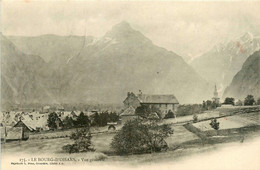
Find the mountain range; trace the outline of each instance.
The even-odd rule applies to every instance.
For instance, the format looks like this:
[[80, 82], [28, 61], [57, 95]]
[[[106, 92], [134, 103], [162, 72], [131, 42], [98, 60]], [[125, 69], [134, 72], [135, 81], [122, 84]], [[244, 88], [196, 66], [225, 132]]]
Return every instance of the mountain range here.
[[210, 50], [199, 57], [195, 58], [191, 63], [191, 65], [198, 73], [200, 75], [206, 80], [211, 83], [216, 83], [218, 87], [219, 93], [222, 95], [225, 89], [231, 82], [233, 78], [236, 74], [241, 68], [246, 59], [256, 51], [260, 49], [260, 37], [255, 37], [250, 33], [245, 33], [244, 35], [234, 40], [227, 43], [219, 44], [215, 46]]
[[213, 85], [204, 80], [201, 76], [178, 55], [173, 52], [157, 46], [140, 32], [135, 30], [126, 22], [122, 22], [116, 25], [101, 38], [78, 36], [67, 36], [45, 35], [34, 37], [2, 36], [2, 70], [1, 74], [2, 78], [2, 101], [7, 102], [22, 103], [85, 103], [93, 101], [104, 103], [122, 103], [128, 91], [136, 92], [139, 90], [149, 94], [174, 94], [181, 103], [199, 103], [203, 100], [211, 98], [213, 91]]
[[257, 51], [250, 56], [249, 56], [243, 65], [241, 69], [234, 77], [230, 85], [225, 89], [224, 96], [227, 97], [233, 97], [237, 99], [243, 100], [248, 94], [253, 95], [256, 99], [260, 97], [260, 51]]

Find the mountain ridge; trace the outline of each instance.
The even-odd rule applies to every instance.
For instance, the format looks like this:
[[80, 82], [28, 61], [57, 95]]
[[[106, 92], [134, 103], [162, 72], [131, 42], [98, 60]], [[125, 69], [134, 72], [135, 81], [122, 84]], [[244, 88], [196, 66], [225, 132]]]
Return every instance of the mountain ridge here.
[[[166, 94], [170, 93], [175, 95], [181, 103], [197, 103], [203, 100], [211, 98], [213, 90], [213, 84], [212, 86], [204, 80], [184, 61], [182, 57], [161, 47], [155, 45], [146, 37], [141, 32], [134, 30], [129, 24], [121, 23], [115, 26], [102, 37], [98, 39], [91, 37], [87, 38], [77, 37], [66, 41], [62, 38], [58, 40], [39, 39], [35, 38], [37, 41], [24, 40], [19, 38], [11, 37], [11, 41], [14, 41], [18, 49], [24, 49], [26, 55], [29, 49], [32, 54], [48, 55], [52, 55], [51, 59], [45, 65], [36, 77], [38, 77], [41, 86], [45, 87], [44, 91], [55, 98], [51, 100], [46, 97], [41, 99], [46, 101], [50, 100], [54, 102], [63, 103], [73, 103], [77, 102], [82, 103], [92, 101], [98, 101], [102, 103], [112, 102], [121, 103], [126, 96], [127, 92], [131, 91], [135, 92], [141, 89], [146, 93], [153, 94]], [[33, 45], [33, 50], [29, 48]]]

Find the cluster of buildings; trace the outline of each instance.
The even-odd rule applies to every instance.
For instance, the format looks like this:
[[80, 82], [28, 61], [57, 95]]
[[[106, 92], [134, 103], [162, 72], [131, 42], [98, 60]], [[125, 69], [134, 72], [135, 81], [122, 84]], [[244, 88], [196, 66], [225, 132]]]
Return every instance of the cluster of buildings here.
[[[13, 111], [4, 113], [0, 113], [1, 123], [0, 121], [1, 138], [4, 138], [6, 140], [17, 139], [21, 139], [25, 140], [29, 138], [29, 133], [34, 132], [45, 131], [50, 130], [48, 126], [48, 122], [47, 121], [50, 113], [54, 112], [52, 111], [50, 106], [44, 106], [41, 111], [24, 112], [22, 111]], [[155, 107], [159, 109], [163, 117], [169, 112], [167, 111], [177, 112], [177, 110], [179, 103], [174, 95], [154, 95], [144, 94], [140, 91], [137, 95], [132, 92], [128, 92], [126, 98], [123, 102], [124, 104], [124, 108], [120, 115], [120, 122], [124, 122], [130, 119], [136, 118], [137, 116], [135, 113], [136, 108], [143, 105], [150, 107]], [[59, 119], [56, 122], [58, 130], [62, 128], [62, 123], [66, 117], [72, 118], [75, 121], [82, 111], [65, 111], [64, 108], [60, 107], [55, 112], [58, 116]], [[86, 115], [91, 118], [97, 111], [92, 111], [90, 112], [82, 112]], [[118, 123], [112, 122], [108, 123], [109, 128], [114, 128]], [[156, 112], [149, 115], [153, 118], [159, 118]]]
[[[51, 112], [47, 110], [46, 111], [46, 107], [45, 110], [40, 112], [38, 111], [29, 112], [17, 111], [5, 112], [7, 113], [0, 112], [0, 117], [1, 123], [0, 121], [1, 140], [16, 140], [18, 139], [25, 140], [29, 138], [29, 134], [30, 132], [34, 132], [45, 131], [50, 130], [48, 126], [48, 122], [47, 122], [49, 115]], [[58, 120], [56, 122], [58, 130], [59, 129], [61, 129], [62, 122], [64, 121], [66, 117], [70, 117], [74, 120], [76, 120], [79, 115], [80, 115], [81, 111], [66, 111], [59, 109], [59, 110], [55, 112], [58, 116]], [[94, 112], [84, 112], [84, 114], [90, 116], [96, 113]]]

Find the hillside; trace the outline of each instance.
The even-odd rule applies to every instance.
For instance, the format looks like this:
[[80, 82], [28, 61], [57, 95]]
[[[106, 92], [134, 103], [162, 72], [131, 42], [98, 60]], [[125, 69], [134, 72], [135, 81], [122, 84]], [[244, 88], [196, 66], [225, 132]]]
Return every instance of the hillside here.
[[[126, 96], [128, 91], [137, 92], [139, 89], [146, 93], [157, 94], [163, 94], [170, 93], [175, 95], [181, 103], [190, 103], [199, 102], [212, 97], [212, 87], [204, 80], [177, 54], [155, 45], [146, 37], [141, 32], [134, 30], [127, 22], [123, 22], [116, 25], [101, 38], [74, 38], [73, 43], [65, 43], [60, 47], [61, 40], [57, 41], [51, 35], [45, 36], [34, 37], [35, 41], [34, 47], [30, 49], [32, 45], [31, 40], [23, 41], [23, 38], [11, 37], [18, 47], [17, 48], [22, 50], [26, 54], [30, 54], [42, 57], [46, 61], [42, 61], [44, 66], [39, 66], [44, 69], [29, 73], [34, 75], [47, 92], [43, 92], [54, 97], [56, 102], [61, 103], [86, 103], [92, 101], [103, 103], [121, 103]], [[22, 59], [20, 63], [27, 63], [26, 59]], [[42, 100], [48, 101], [48, 98], [42, 96]], [[62, 39], [66, 40], [69, 38], [63, 37]], [[71, 46], [71, 48], [65, 48], [65, 46]], [[63, 53], [69, 54], [63, 57]], [[47, 40], [42, 41], [42, 37]], [[14, 49], [9, 48], [10, 52]], [[47, 57], [50, 61], [46, 63], [47, 62]], [[59, 60], [54, 61], [57, 57]], [[13, 88], [18, 90], [18, 87]], [[11, 96], [9, 99], [13, 100]]]
[[89, 43], [93, 41], [93, 37], [76, 36], [70, 35], [72, 36], [67, 36], [47, 35], [44, 35], [40, 36], [33, 37], [11, 36], [6, 37], [11, 41], [12, 41], [15, 46], [26, 54], [36, 55], [41, 56], [44, 60], [46, 62], [52, 64], [57, 64], [63, 62], [67, 60], [71, 57], [77, 55], [80, 50], [84, 47], [84, 45]]
[[230, 85], [225, 89], [224, 96], [234, 97], [234, 98], [243, 100], [248, 94], [254, 95], [254, 96], [256, 100], [260, 95], [260, 51], [257, 51], [249, 57], [248, 58], [243, 65], [241, 70], [235, 75]]
[[34, 55], [27, 55], [22, 52], [16, 48], [14, 44], [9, 41], [5, 36], [1, 36], [1, 65], [2, 63], [1, 72], [1, 96], [2, 104], [7, 102], [23, 104], [24, 103], [30, 103], [47, 102], [45, 101], [54, 102], [56, 98], [48, 92], [47, 82], [44, 80], [48, 79], [48, 69], [46, 69], [47, 65], [41, 57]]
[[260, 49], [260, 38], [255, 38], [251, 33], [247, 33], [237, 39], [236, 39], [225, 44], [221, 44], [217, 45], [206, 53], [199, 57], [195, 59], [191, 62], [192, 67], [204, 78], [208, 81], [212, 83], [216, 83], [219, 88], [220, 95], [222, 94], [227, 86], [231, 83], [232, 79], [237, 72], [241, 69], [243, 64], [248, 57], [256, 51]]

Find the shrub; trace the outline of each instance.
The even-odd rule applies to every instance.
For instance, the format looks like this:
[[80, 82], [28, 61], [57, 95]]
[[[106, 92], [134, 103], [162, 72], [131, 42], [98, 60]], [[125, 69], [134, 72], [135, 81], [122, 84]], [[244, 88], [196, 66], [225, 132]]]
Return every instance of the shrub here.
[[218, 123], [216, 118], [215, 118], [213, 119], [212, 119], [210, 124], [213, 129], [218, 130], [219, 128], [219, 121]]
[[171, 134], [173, 134], [173, 131], [169, 125], [162, 125], [160, 126], [153, 122], [149, 124], [145, 124], [141, 122], [142, 121], [135, 119], [137, 120], [133, 120], [127, 121], [120, 131], [116, 134], [112, 141], [111, 146], [114, 149], [116, 153], [121, 155], [124, 154], [137, 154], [153, 152], [157, 152], [165, 150], [169, 147], [168, 146], [164, 139], [165, 138], [169, 136]]
[[148, 119], [149, 117], [149, 115], [156, 113], [159, 117], [160, 120], [162, 118], [162, 114], [159, 108], [158, 108], [154, 106], [150, 107], [146, 105], [142, 105], [138, 107], [137, 107], [135, 112], [136, 114], [137, 115], [143, 118]]
[[174, 114], [170, 109], [166, 115], [165, 115], [164, 119], [175, 118], [175, 115]]
[[89, 128], [83, 128], [79, 130], [77, 128], [76, 132], [71, 135], [70, 139], [74, 140], [74, 144], [70, 145], [70, 144], [63, 146], [62, 148], [65, 152], [72, 153], [84, 152], [95, 151], [95, 150], [92, 146], [91, 140], [92, 138], [91, 134], [89, 130]]
[[184, 116], [198, 114], [202, 112], [203, 110], [203, 108], [201, 104], [192, 104], [187, 105], [180, 105], [178, 108], [177, 113], [176, 115], [180, 116]]
[[193, 121], [195, 124], [198, 120], [198, 117], [195, 113], [193, 116]]

